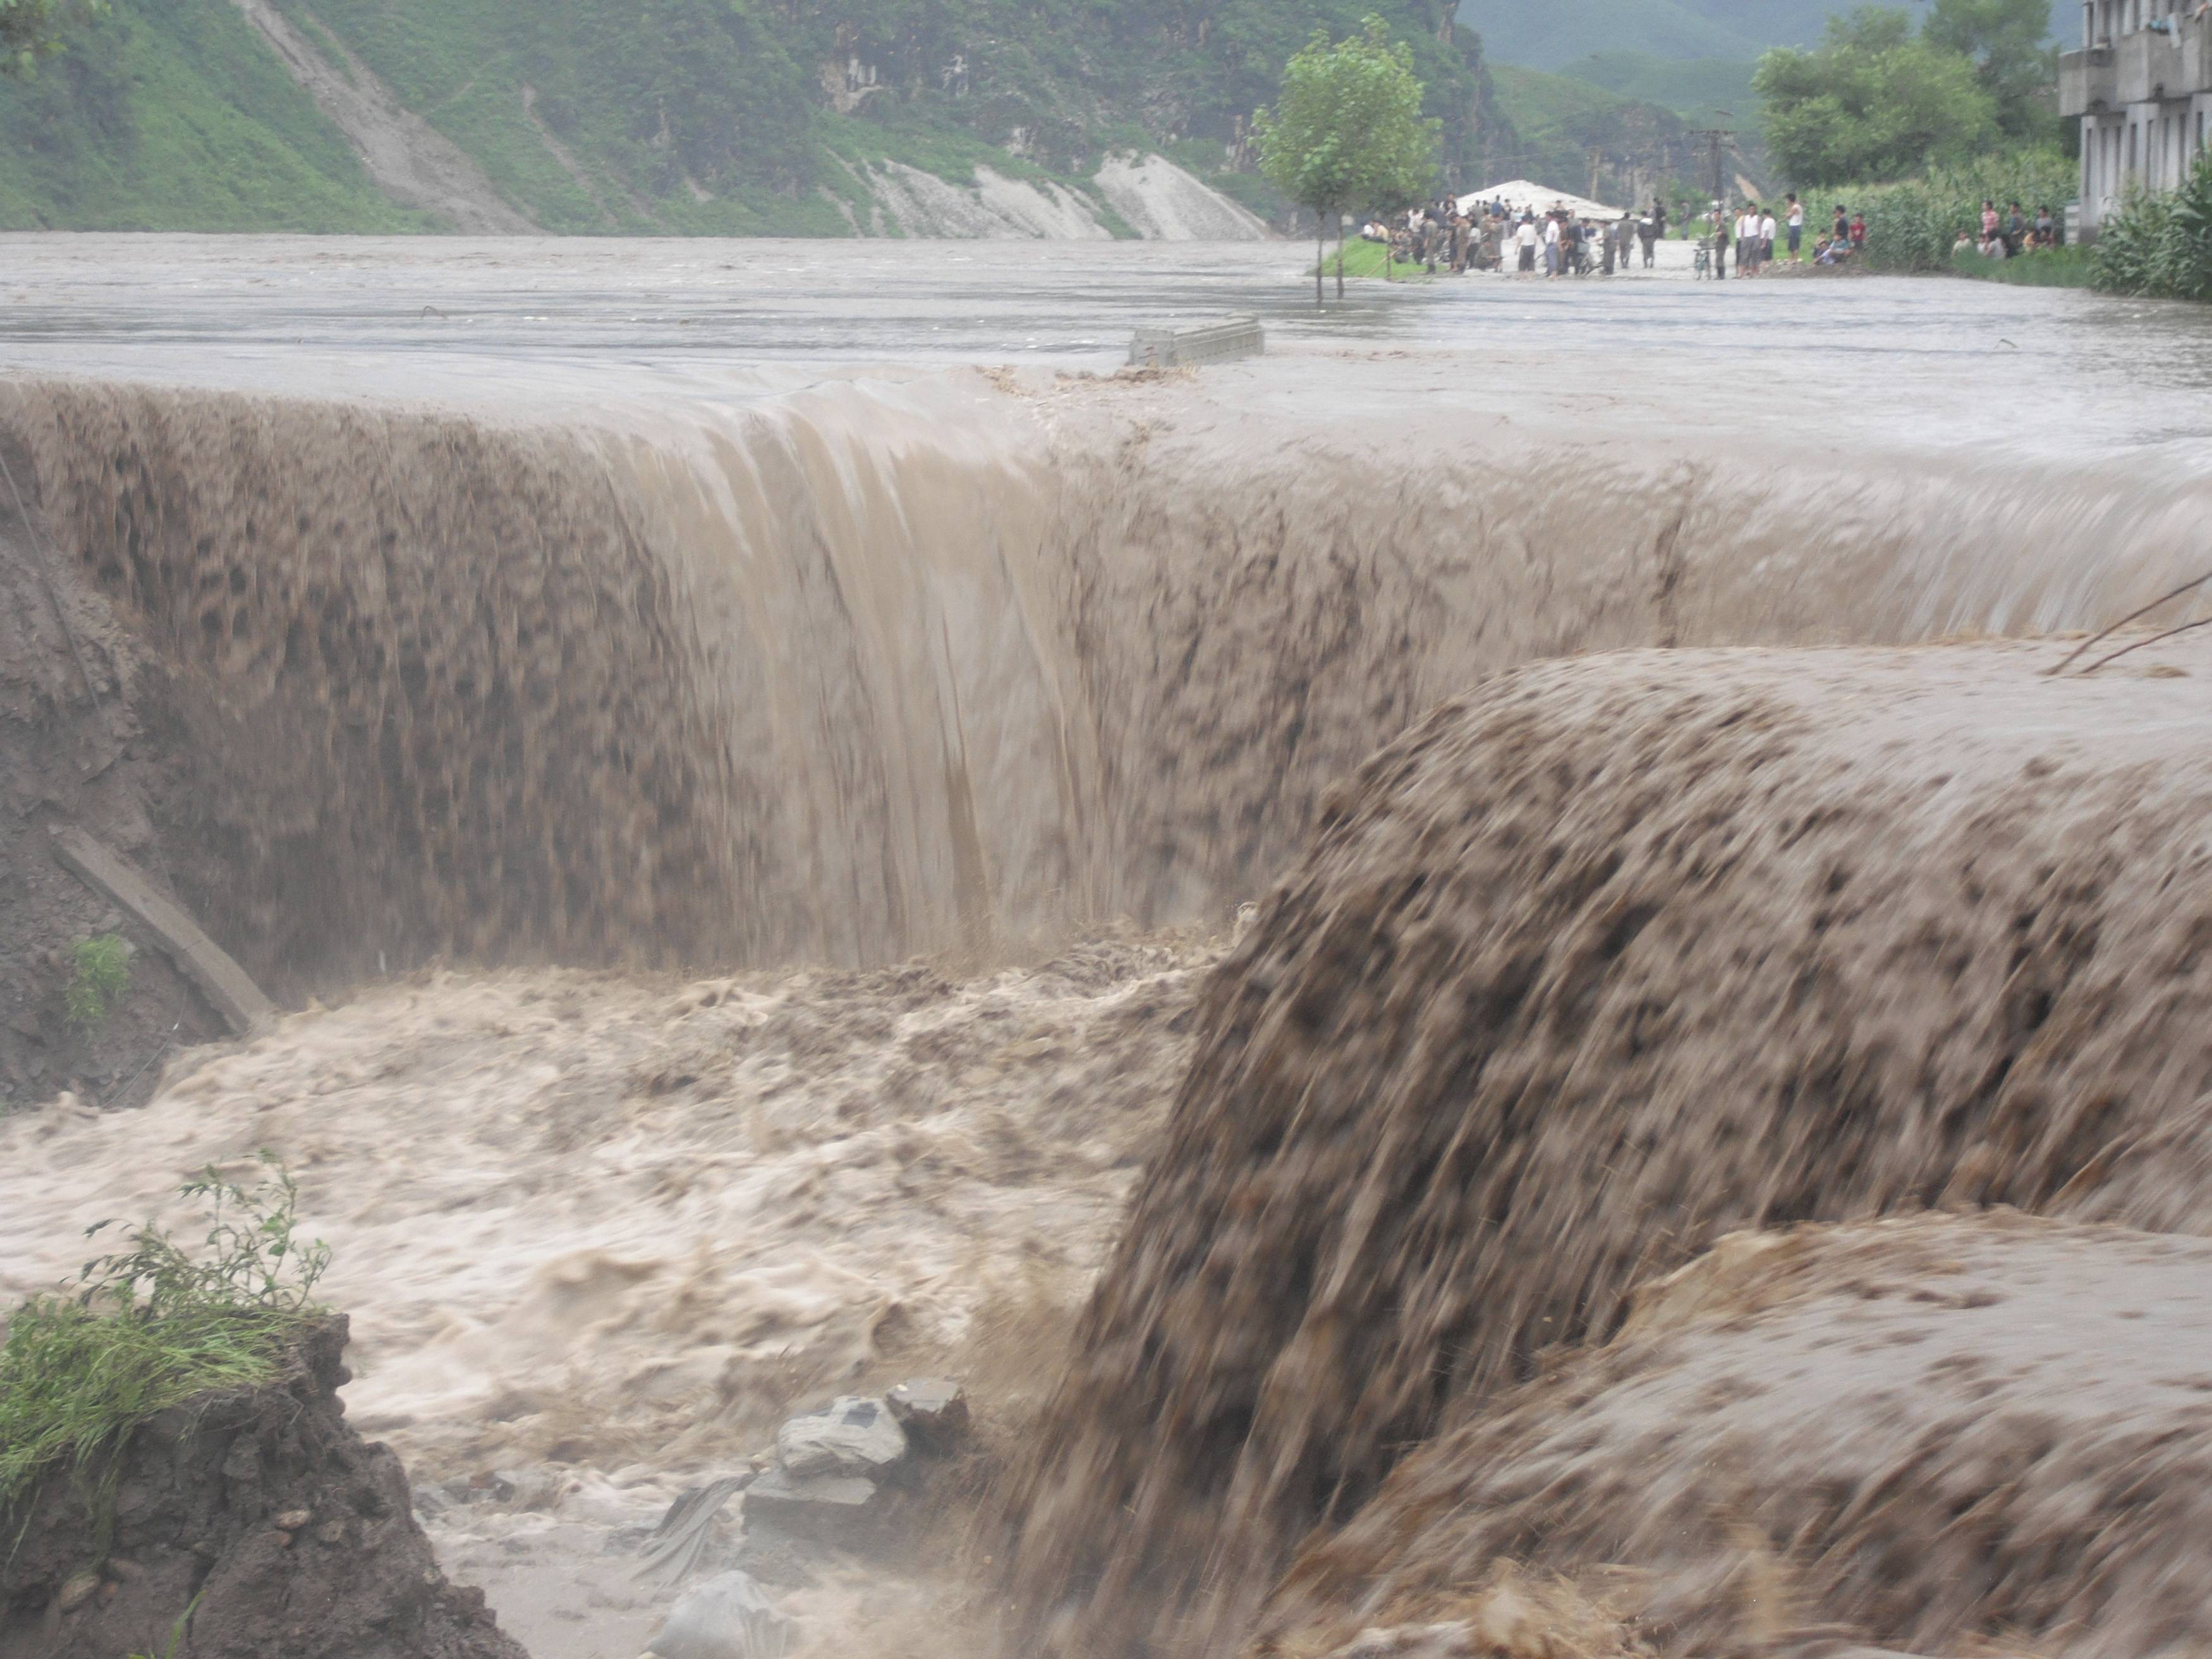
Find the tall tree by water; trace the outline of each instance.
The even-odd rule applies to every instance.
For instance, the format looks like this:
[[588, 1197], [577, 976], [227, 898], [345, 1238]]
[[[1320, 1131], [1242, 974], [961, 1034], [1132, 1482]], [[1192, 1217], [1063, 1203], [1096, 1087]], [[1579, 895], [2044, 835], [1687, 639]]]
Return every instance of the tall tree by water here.
[[1395, 206], [1424, 196], [1435, 179], [1440, 122], [1420, 115], [1423, 88], [1414, 74], [1411, 47], [1391, 39], [1384, 21], [1372, 13], [1363, 19], [1361, 33], [1335, 43], [1322, 28], [1286, 64], [1281, 94], [1274, 108], [1256, 112], [1253, 131], [1261, 171], [1285, 196], [1315, 212], [1316, 219], [1316, 305], [1323, 304], [1326, 224], [1334, 216], [1339, 231], [1338, 295], [1344, 294], [1342, 215], [1354, 208]]
[[1823, 44], [1810, 52], [1779, 48], [1763, 56], [1753, 84], [1765, 105], [1768, 152], [1792, 181], [1810, 185], [1903, 177], [1935, 162], [1963, 159], [1985, 149], [1999, 134], [1996, 99], [1982, 82], [1975, 60], [1914, 31], [1911, 15], [1902, 9], [1869, 7], [1831, 18]]
[[2057, 48], [2045, 39], [2051, 23], [2048, 0], [1936, 0], [1922, 33], [1928, 43], [1972, 59], [1983, 87], [1995, 100], [1999, 124], [2009, 137], [2048, 140], [2055, 133]]

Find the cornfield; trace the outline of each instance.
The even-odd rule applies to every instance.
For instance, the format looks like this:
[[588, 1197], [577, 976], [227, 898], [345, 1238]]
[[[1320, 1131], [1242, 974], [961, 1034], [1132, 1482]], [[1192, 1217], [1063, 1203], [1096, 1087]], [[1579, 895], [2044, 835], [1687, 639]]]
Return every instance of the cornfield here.
[[2106, 292], [2133, 295], [2212, 301], [2212, 154], [2200, 157], [2185, 185], [2172, 192], [2136, 191], [2128, 196], [2119, 212], [2104, 222], [2094, 251], [2094, 286]]

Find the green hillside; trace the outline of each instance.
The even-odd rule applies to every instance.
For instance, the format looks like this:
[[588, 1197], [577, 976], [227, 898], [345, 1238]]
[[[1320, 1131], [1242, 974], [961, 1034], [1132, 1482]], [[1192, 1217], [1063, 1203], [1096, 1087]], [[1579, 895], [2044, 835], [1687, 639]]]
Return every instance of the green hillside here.
[[0, 82], [0, 228], [395, 231], [428, 228], [421, 216], [393, 206], [376, 190], [342, 135], [329, 125], [227, 0], [114, 0], [110, 16], [92, 25], [30, 82]]
[[[870, 169], [893, 160], [965, 185], [979, 164], [1090, 193], [1086, 181], [1109, 149], [1156, 149], [1249, 199], [1257, 182], [1241, 170], [1243, 123], [1274, 94], [1284, 63], [1318, 23], [1343, 36], [1375, 9], [1412, 44], [1455, 177], [1478, 169], [1486, 93], [1475, 38], [1453, 23], [1452, 0], [269, 0], [336, 79], [383, 88], [471, 161], [507, 209], [548, 231], [842, 234], [868, 222]], [[347, 139], [299, 87], [234, 0], [116, 0], [109, 20], [81, 31], [32, 83], [0, 82], [0, 124], [12, 164], [0, 170], [0, 228], [390, 230], [436, 228], [377, 190]]]
[[[1597, 52], [1628, 52], [1679, 60], [1716, 59], [1750, 62], [1773, 46], [1808, 46], [1820, 40], [1830, 13], [1850, 10], [1862, 0], [1462, 0], [1460, 19], [1480, 33], [1491, 61], [1558, 70]], [[2077, 0], [2051, 0], [2054, 35], [2064, 41], [2078, 38], [2081, 13]], [[1909, 0], [1882, 0], [1886, 3], [1906, 5]]]

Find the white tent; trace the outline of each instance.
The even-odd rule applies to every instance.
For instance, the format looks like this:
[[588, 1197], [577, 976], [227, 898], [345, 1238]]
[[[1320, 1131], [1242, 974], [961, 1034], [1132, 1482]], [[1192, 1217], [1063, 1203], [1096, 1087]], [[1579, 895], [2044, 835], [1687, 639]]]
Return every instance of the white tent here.
[[1605, 205], [1579, 196], [1541, 186], [1526, 179], [1515, 179], [1459, 198], [1459, 208], [1466, 212], [1501, 199], [1516, 216], [1526, 210], [1540, 216], [1555, 208], [1562, 208], [1579, 219], [1608, 222], [1630, 216], [1626, 210]]

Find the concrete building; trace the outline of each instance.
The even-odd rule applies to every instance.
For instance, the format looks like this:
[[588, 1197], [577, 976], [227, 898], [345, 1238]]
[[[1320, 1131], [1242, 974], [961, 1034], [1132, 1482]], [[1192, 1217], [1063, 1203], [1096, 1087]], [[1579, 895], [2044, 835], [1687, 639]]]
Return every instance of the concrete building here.
[[2180, 183], [2212, 136], [2212, 0], [2085, 0], [2083, 48], [2060, 57], [2061, 112], [2081, 119], [2081, 229], [2088, 234], [2118, 204], [2131, 182], [2153, 189], [2169, 189]]

